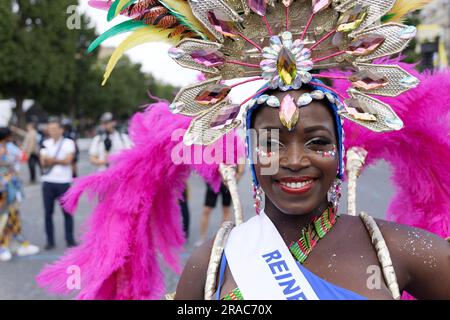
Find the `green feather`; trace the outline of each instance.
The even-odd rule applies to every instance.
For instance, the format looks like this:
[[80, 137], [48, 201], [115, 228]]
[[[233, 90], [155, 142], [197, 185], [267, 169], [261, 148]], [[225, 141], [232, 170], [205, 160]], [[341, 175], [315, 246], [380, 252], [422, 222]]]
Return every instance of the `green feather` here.
[[169, 10], [170, 14], [177, 18], [178, 22], [182, 25], [186, 27], [198, 35], [204, 40], [208, 40], [208, 37], [191, 23], [190, 22], [186, 17], [174, 9], [166, 3], [163, 1], [159, 1], [161, 5], [162, 5], [167, 9]]
[[392, 19], [396, 14], [394, 13], [390, 13], [392, 14], [388, 14], [384, 15], [381, 19], [381, 22], [385, 23]]
[[108, 11], [107, 18], [108, 23], [110, 21], [115, 17], [115, 13], [118, 5], [120, 1], [121, 0], [115, 0], [110, 7]]
[[120, 7], [118, 7], [121, 2], [123, 3], [123, 1], [119, 0], [117, 0], [113, 2], [109, 10], [108, 11], [107, 17], [107, 21], [111, 21], [113, 19], [122, 11], [127, 8], [133, 3], [136, 1], [134, 0], [130, 0], [119, 8]]
[[122, 33], [133, 31], [141, 27], [145, 26], [145, 23], [141, 21], [132, 20], [128, 20], [117, 25], [108, 30], [95, 39], [94, 42], [92, 42], [87, 50], [88, 53], [92, 52], [96, 48], [103, 42], [107, 39]]

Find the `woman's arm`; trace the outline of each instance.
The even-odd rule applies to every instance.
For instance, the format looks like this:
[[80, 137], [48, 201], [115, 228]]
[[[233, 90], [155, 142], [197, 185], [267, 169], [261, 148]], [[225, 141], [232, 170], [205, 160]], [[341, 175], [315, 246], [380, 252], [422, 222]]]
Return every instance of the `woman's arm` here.
[[208, 266], [213, 245], [213, 240], [206, 242], [201, 246], [195, 250], [186, 264], [178, 284], [176, 293], [175, 300], [204, 300], [204, 291]]
[[392, 257], [394, 261], [398, 261], [401, 266], [400, 270], [405, 271], [407, 280], [403, 289], [411, 294], [418, 299], [450, 299], [450, 243], [443, 239], [427, 231], [420, 229], [392, 223], [380, 222], [380, 228], [384, 236]]

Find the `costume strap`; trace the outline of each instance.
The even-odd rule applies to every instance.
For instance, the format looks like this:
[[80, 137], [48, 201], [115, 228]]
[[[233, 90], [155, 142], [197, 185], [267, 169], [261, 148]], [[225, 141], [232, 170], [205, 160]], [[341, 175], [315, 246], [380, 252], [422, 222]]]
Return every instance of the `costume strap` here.
[[207, 271], [207, 274], [205, 286], [205, 300], [213, 300], [217, 285], [216, 281], [221, 259], [223, 255], [225, 246], [227, 242], [228, 237], [235, 225], [233, 221], [225, 221], [222, 225], [217, 234], [214, 241], [213, 247], [211, 251], [210, 259]]
[[390, 255], [388, 248], [386, 244], [383, 236], [374, 218], [370, 216], [363, 212], [361, 212], [360, 217], [370, 235], [372, 243], [374, 246], [377, 253], [377, 256], [381, 265], [384, 277], [387, 285], [392, 295], [395, 300], [399, 300], [401, 297], [398, 284], [396, 275]]

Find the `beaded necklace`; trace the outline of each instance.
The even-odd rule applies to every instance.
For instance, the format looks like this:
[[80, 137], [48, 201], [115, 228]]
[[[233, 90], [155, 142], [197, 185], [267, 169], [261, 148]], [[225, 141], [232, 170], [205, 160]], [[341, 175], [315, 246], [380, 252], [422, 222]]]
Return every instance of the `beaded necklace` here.
[[[329, 204], [322, 214], [313, 219], [310, 223], [301, 230], [301, 235], [300, 239], [290, 244], [289, 249], [291, 253], [297, 261], [303, 264], [320, 239], [324, 238], [326, 234], [330, 231], [336, 222], [338, 217], [336, 208]], [[243, 296], [238, 287], [224, 297], [223, 300], [243, 300]]]
[[289, 249], [292, 254], [295, 258], [298, 261], [302, 264], [304, 263], [309, 255], [320, 239], [324, 238], [326, 234], [330, 231], [339, 217], [336, 213], [337, 209], [330, 205], [329, 205], [321, 215], [315, 218], [306, 226], [302, 230], [300, 239], [290, 244]]

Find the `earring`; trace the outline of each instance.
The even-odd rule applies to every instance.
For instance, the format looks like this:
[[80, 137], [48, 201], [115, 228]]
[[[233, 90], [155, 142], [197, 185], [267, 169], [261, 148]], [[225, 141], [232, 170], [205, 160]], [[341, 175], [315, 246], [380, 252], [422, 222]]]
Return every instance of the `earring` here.
[[331, 204], [332, 202], [333, 207], [337, 209], [341, 195], [341, 190], [342, 180], [338, 178], [336, 178], [333, 183], [331, 187], [328, 192], [328, 200]]
[[264, 195], [264, 193], [262, 189], [259, 185], [257, 186], [254, 185], [253, 187], [253, 191], [254, 207], [257, 214], [259, 215], [262, 209], [263, 193]]

